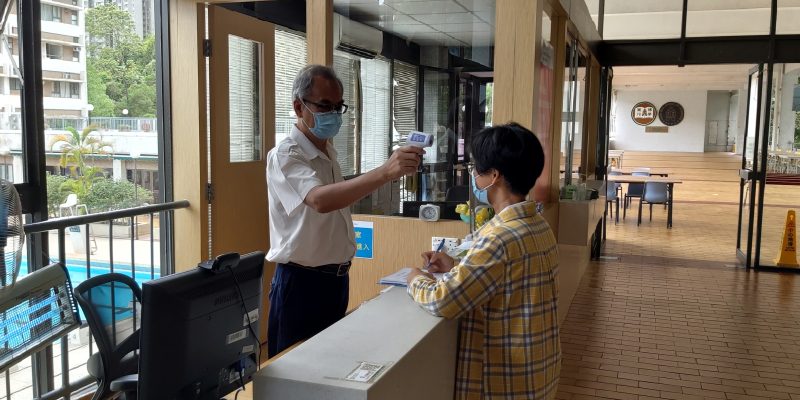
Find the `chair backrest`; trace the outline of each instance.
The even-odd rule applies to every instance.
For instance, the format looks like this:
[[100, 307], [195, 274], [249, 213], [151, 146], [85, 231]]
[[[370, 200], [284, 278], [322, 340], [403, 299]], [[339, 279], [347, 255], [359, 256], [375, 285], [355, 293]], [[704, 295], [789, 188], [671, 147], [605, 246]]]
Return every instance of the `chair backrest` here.
[[[84, 313], [92, 335], [97, 343], [100, 357], [101, 365], [88, 365], [91, 374], [99, 380], [98, 394], [110, 392], [109, 385], [111, 381], [122, 376], [138, 372], [139, 331], [141, 318], [141, 290], [133, 279], [128, 276], [116, 273], [110, 273], [93, 277], [83, 282], [74, 289], [74, 296]], [[102, 395], [94, 398], [104, 398]]]
[[611, 182], [607, 182], [606, 187], [606, 200], [609, 201], [613, 201], [617, 199], [617, 187], [615, 183]]
[[66, 198], [64, 203], [59, 206], [63, 207], [72, 207], [78, 204], [78, 197], [75, 193], [70, 193]]
[[665, 203], [669, 200], [668, 185], [667, 183], [657, 182], [647, 182], [645, 185], [643, 195], [643, 200], [650, 203]]

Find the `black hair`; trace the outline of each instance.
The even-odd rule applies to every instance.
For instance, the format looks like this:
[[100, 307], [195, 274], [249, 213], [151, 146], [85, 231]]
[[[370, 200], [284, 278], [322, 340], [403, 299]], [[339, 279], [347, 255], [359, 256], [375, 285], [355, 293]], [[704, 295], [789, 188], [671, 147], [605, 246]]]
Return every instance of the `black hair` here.
[[472, 138], [471, 151], [476, 172], [482, 174], [494, 169], [498, 171], [508, 183], [513, 193], [520, 195], [527, 195], [544, 169], [544, 152], [541, 144], [534, 133], [518, 124], [513, 122], [505, 125], [499, 125], [483, 129]]

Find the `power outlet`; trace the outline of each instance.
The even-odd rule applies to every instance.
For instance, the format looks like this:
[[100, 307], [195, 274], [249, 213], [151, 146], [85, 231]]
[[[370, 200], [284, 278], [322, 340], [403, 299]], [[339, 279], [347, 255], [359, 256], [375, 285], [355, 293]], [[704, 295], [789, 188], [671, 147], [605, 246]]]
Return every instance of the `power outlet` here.
[[444, 240], [444, 245], [442, 250], [450, 255], [459, 245], [460, 241], [458, 238], [442, 237], [431, 237], [431, 250], [437, 250], [441, 241]]

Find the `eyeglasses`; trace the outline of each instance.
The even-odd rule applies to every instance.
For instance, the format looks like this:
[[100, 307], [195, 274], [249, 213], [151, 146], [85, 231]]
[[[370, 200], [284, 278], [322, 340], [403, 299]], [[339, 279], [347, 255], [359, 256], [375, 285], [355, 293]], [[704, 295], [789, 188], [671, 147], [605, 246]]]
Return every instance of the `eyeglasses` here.
[[312, 101], [304, 98], [302, 102], [308, 103], [313, 105], [321, 112], [335, 112], [340, 114], [344, 114], [348, 109], [348, 105], [344, 103], [334, 105], [330, 104], [323, 104]]

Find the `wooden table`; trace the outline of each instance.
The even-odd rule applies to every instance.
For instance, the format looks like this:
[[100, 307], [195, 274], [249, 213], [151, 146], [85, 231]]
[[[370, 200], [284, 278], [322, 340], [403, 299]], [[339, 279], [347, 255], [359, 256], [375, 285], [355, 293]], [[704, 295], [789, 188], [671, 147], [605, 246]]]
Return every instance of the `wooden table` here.
[[[611, 168], [611, 172], [618, 172], [624, 175], [630, 175], [634, 172], [643, 171], [637, 168], [628, 167], [626, 168]], [[651, 176], [655, 176], [668, 177], [669, 173], [665, 170], [650, 170], [649, 172]]]
[[622, 183], [646, 183], [651, 182], [666, 183], [668, 187], [668, 195], [669, 199], [668, 204], [668, 215], [667, 224], [668, 228], [672, 228], [672, 214], [673, 192], [673, 188], [674, 184], [679, 184], [683, 182], [677, 179], [665, 177], [645, 176], [614, 175], [613, 175], [607, 176], [607, 182]]

